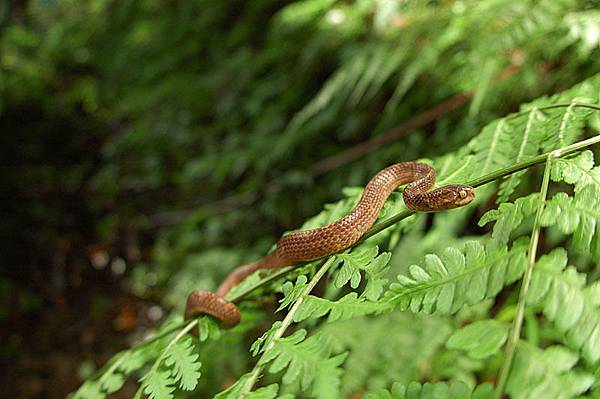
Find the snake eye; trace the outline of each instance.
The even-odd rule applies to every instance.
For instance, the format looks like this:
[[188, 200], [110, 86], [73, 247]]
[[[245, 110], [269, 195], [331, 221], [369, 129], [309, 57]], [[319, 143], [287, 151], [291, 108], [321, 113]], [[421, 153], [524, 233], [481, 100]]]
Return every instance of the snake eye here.
[[464, 199], [465, 198], [467, 197], [467, 192], [464, 190], [460, 190], [459, 193], [460, 198]]

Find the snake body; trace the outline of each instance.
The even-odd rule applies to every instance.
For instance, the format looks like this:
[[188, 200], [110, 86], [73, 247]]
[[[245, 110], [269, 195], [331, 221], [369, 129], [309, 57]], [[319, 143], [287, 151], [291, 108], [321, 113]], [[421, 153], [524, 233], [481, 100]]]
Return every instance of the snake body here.
[[468, 204], [475, 198], [475, 192], [472, 187], [458, 184], [446, 186], [432, 190], [435, 182], [435, 171], [431, 166], [418, 162], [405, 162], [392, 165], [378, 172], [367, 184], [361, 198], [353, 210], [337, 221], [321, 228], [291, 233], [280, 238], [274, 251], [258, 261], [238, 267], [228, 275], [215, 292], [195, 290], [188, 297], [185, 312], [185, 319], [207, 314], [220, 320], [223, 328], [234, 327], [240, 321], [240, 312], [236, 305], [224, 298], [231, 289], [257, 270], [279, 268], [305, 261], [309, 261], [341, 251], [355, 244], [375, 222], [387, 198], [400, 185], [409, 183], [403, 192], [403, 200], [408, 208], [415, 211], [431, 212], [455, 208]]

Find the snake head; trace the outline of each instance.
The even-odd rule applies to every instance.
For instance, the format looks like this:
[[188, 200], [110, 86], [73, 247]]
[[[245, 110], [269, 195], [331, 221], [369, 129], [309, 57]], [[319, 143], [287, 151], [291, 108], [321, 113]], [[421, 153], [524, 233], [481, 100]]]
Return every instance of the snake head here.
[[460, 184], [448, 186], [440, 188], [441, 193], [438, 199], [438, 205], [436, 206], [436, 210], [440, 210], [457, 208], [469, 204], [475, 197], [475, 189], [470, 186]]

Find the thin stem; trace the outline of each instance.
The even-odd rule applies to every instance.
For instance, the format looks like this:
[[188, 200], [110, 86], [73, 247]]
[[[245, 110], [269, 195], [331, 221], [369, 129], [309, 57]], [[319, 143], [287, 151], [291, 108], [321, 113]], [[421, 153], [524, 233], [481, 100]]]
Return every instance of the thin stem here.
[[517, 308], [506, 346], [504, 358], [499, 374], [498, 381], [495, 391], [495, 398], [500, 399], [504, 392], [510, 371], [516, 348], [519, 341], [523, 320], [527, 293], [530, 285], [533, 269], [535, 263], [541, 227], [541, 218], [545, 205], [549, 183], [551, 164], [552, 160], [564, 154], [560, 149], [551, 153], [547, 156], [543, 179], [540, 193], [540, 197], [533, 228], [531, 235], [527, 263], [519, 293]]
[[284, 319], [281, 325], [265, 345], [264, 351], [259, 360], [254, 367], [250, 375], [240, 393], [244, 394], [251, 391], [253, 387], [260, 377], [264, 366], [262, 359], [267, 352], [273, 348], [277, 339], [281, 338], [293, 321], [293, 317], [300, 308], [305, 299], [310, 293], [335, 262], [336, 258], [333, 254], [327, 259], [307, 285], [301, 295], [295, 302]]

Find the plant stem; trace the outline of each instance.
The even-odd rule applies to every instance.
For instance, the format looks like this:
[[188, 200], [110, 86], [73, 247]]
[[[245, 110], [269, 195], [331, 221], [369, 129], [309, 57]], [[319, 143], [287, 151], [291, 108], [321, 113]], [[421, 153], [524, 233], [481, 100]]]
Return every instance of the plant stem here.
[[276, 340], [282, 337], [286, 330], [292, 323], [295, 313], [299, 310], [305, 299], [310, 293], [321, 279], [336, 261], [335, 255], [331, 255], [327, 259], [314, 276], [309, 282], [300, 296], [295, 302], [284, 319], [281, 325], [265, 345], [263, 354], [254, 367], [250, 375], [241, 391], [242, 395], [251, 391], [254, 385], [259, 379], [263, 369], [262, 359], [265, 354], [274, 347]]
[[551, 164], [552, 160], [562, 155], [562, 150], [557, 150], [547, 155], [546, 162], [542, 184], [540, 192], [540, 196], [529, 246], [527, 263], [519, 293], [517, 308], [506, 346], [504, 358], [500, 371], [494, 397], [500, 399], [504, 392], [510, 371], [516, 348], [519, 341], [524, 315], [526, 299], [532, 276], [533, 268], [535, 263], [541, 225], [541, 218], [545, 205], [549, 183]]

